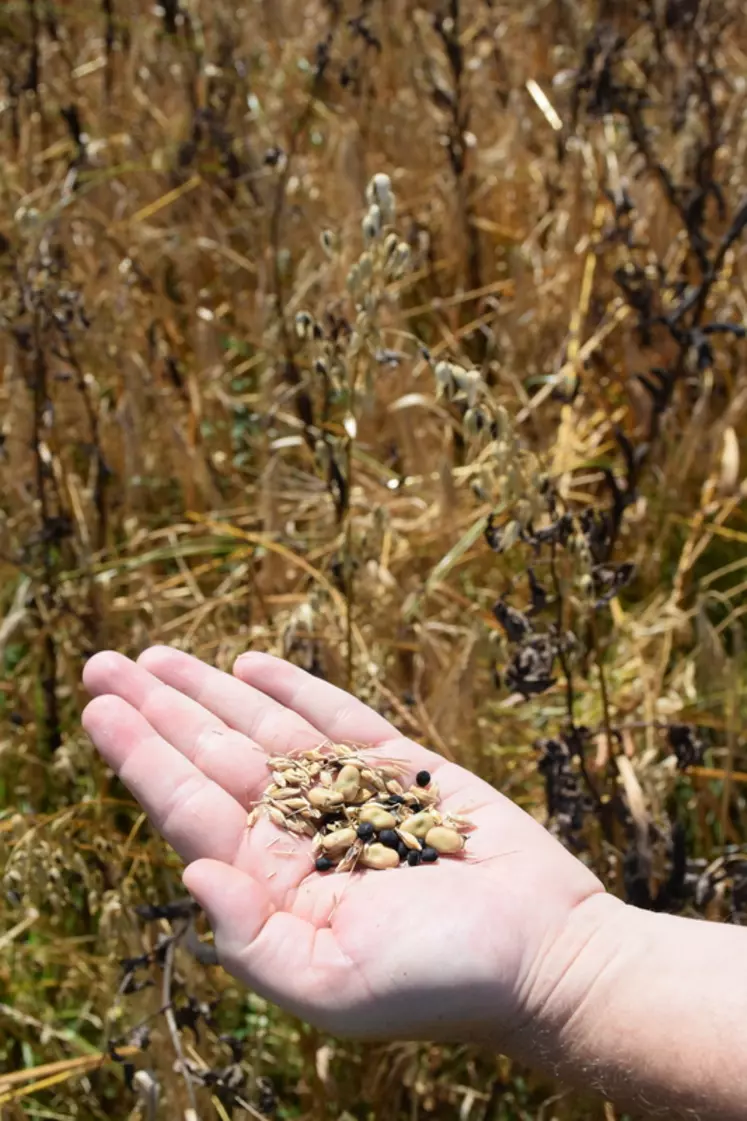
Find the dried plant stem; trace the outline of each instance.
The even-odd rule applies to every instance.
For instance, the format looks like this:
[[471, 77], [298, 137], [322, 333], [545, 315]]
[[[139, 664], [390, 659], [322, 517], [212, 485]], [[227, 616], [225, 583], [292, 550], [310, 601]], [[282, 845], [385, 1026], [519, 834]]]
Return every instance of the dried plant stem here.
[[607, 741], [607, 747], [611, 758], [614, 754], [613, 747], [613, 736], [608, 692], [603, 660], [599, 646], [596, 626], [592, 618], [591, 629], [592, 639], [599, 678], [604, 730]]
[[345, 578], [346, 600], [346, 674], [348, 690], [352, 690], [354, 685], [354, 647], [353, 638], [355, 595], [355, 587], [352, 495], [353, 478], [354, 437], [348, 433], [346, 445], [346, 468], [347, 502], [345, 530]]
[[164, 1015], [177, 1059], [179, 1072], [183, 1077], [192, 1112], [190, 1121], [199, 1121], [196, 1097], [192, 1077], [186, 1063], [179, 1032], [174, 1013], [172, 999], [172, 988], [174, 961], [175, 952], [178, 939], [173, 937], [167, 946], [164, 959], [161, 998]]
[[44, 717], [42, 727], [45, 748], [52, 753], [63, 743], [57, 692], [58, 674], [57, 648], [52, 625], [56, 601], [56, 573], [52, 555], [55, 539], [47, 483], [49, 450], [43, 438], [44, 415], [48, 399], [48, 372], [43, 342], [43, 312], [37, 308], [34, 315], [34, 350], [32, 362], [33, 412], [33, 436], [36, 495], [41, 526], [40, 543], [42, 562], [42, 584], [36, 609], [42, 649], [41, 663], [42, 667], [40, 684]]

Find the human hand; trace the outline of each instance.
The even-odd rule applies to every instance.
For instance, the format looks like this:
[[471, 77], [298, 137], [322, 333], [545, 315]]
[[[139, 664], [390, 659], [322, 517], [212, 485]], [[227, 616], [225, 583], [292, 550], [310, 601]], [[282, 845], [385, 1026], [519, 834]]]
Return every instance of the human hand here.
[[[348, 694], [269, 654], [249, 653], [237, 659], [233, 677], [172, 648], [153, 647], [134, 662], [115, 652], [98, 653], [87, 664], [83, 680], [92, 697], [82, 720], [95, 745], [186, 864], [184, 884], [209, 915], [221, 964], [254, 991], [333, 1034], [359, 1037], [488, 1041], [513, 1054], [558, 1019], [556, 994], [594, 930], [594, 913], [604, 895], [600, 882], [531, 817], [475, 775], [400, 735], [386, 720]], [[270, 780], [266, 756], [314, 747], [326, 740], [367, 745], [362, 754], [396, 760], [408, 768], [407, 782], [422, 768], [436, 776], [444, 809], [472, 820], [467, 857], [414, 868], [321, 875], [313, 869], [310, 841], [281, 832], [264, 817], [249, 831], [246, 814]], [[574, 1011], [574, 999], [564, 994], [562, 1006]]]

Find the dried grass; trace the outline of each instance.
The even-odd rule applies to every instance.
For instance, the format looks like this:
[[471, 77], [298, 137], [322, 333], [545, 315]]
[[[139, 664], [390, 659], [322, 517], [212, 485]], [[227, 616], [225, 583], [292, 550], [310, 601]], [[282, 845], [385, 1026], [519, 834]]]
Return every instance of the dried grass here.
[[[324, 1039], [236, 988], [215, 966], [202, 918], [180, 904], [177, 863], [93, 753], [79, 729], [82, 662], [102, 645], [135, 654], [151, 641], [171, 642], [225, 668], [246, 647], [274, 651], [353, 689], [409, 734], [474, 769], [544, 821], [552, 766], [538, 771], [537, 735], [563, 778], [600, 795], [581, 831], [589, 859], [614, 892], [631, 893], [625, 861], [647, 855], [644, 889], [655, 896], [685, 852], [689, 909], [718, 919], [743, 917], [747, 753], [741, 732], [743, 679], [745, 343], [733, 334], [711, 335], [712, 359], [699, 365], [660, 322], [648, 332], [635, 300], [656, 267], [655, 311], [666, 315], [698, 277], [697, 250], [671, 182], [693, 183], [693, 157], [707, 132], [692, 51], [729, 20], [714, 54], [725, 78], [709, 77], [722, 141], [703, 157], [724, 198], [705, 200], [710, 247], [725, 244], [745, 191], [744, 75], [747, 23], [741, 4], [700, 4], [697, 29], [663, 29], [664, 58], [648, 77], [649, 164], [620, 105], [575, 112], [573, 74], [590, 61], [585, 98], [601, 97], [600, 74], [639, 89], [652, 48], [651, 5], [620, 4], [339, 2], [175, 3], [9, 0], [0, 12], [0, 346], [2, 425], [0, 456], [0, 840], [6, 856], [0, 944], [0, 1101], [7, 1118], [181, 1115], [195, 1098], [200, 1117], [277, 1114], [282, 1117], [589, 1118], [617, 1116], [495, 1058], [468, 1050], [404, 1045], [365, 1049]], [[646, 458], [616, 540], [616, 561], [635, 564], [636, 579], [598, 615], [588, 607], [588, 563], [575, 554], [557, 562], [563, 612], [586, 652], [573, 670], [574, 722], [590, 731], [583, 775], [561, 733], [568, 704], [563, 679], [527, 703], [495, 685], [513, 650], [493, 607], [498, 597], [524, 613], [528, 554], [521, 544], [496, 556], [485, 537], [491, 513], [503, 530], [544, 472], [573, 516], [605, 502], [605, 470], [621, 477], [620, 431]], [[365, 185], [375, 172], [389, 173], [398, 199], [397, 232], [411, 246], [411, 268], [387, 289], [377, 313], [379, 362], [367, 355], [358, 381], [341, 342], [343, 383], [314, 372], [315, 350], [297, 335], [297, 313], [308, 311], [328, 332], [354, 313], [344, 279], [360, 254]], [[438, 393], [438, 362], [481, 373], [486, 417], [507, 417], [523, 466], [507, 489], [507, 463], [466, 418], [457, 392]], [[745, 324], [745, 247], [735, 235], [704, 298], [704, 323]], [[679, 769], [676, 756], [693, 744], [672, 725], [711, 735], [705, 764]], [[659, 416], [654, 388], [635, 377], [655, 367], [677, 371], [677, 383]], [[628, 38], [620, 57], [593, 27], [601, 20]], [[331, 230], [340, 251], [324, 253], [322, 231]]]

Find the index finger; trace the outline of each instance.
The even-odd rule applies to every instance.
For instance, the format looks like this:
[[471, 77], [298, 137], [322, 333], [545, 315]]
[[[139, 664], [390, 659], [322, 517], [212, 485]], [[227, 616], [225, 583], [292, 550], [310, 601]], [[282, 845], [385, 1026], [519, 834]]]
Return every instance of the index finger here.
[[288, 709], [319, 730], [325, 738], [333, 742], [360, 744], [362, 748], [382, 748], [382, 753], [407, 765], [415, 771], [422, 769], [433, 770], [445, 762], [441, 756], [402, 736], [394, 726], [368, 706], [344, 690], [314, 676], [285, 660], [261, 652], [248, 652], [237, 659], [233, 672], [242, 681]]

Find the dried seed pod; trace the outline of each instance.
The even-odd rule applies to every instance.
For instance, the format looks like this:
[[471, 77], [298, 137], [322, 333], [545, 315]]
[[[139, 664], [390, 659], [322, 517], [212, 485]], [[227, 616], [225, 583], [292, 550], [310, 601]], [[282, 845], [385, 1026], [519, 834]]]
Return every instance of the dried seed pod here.
[[386, 783], [386, 789], [390, 795], [401, 796], [404, 794], [404, 790], [400, 783], [395, 779], [389, 779]]
[[320, 809], [326, 809], [343, 804], [343, 795], [339, 791], [324, 787], [316, 786], [309, 790], [307, 796], [310, 803], [314, 806]]
[[366, 785], [361, 785], [354, 801], [355, 804], [360, 805], [365, 804], [373, 798], [377, 797], [378, 792]]
[[363, 842], [356, 840], [354, 844], [350, 847], [339, 862], [337, 872], [345, 872], [352, 871], [355, 867], [363, 851]]
[[419, 839], [424, 838], [428, 832], [438, 824], [436, 817], [431, 811], [422, 811], [407, 819], [403, 824], [408, 832]]
[[273, 777], [274, 781], [277, 787], [282, 788], [287, 785], [287, 780], [285, 774], [279, 771], [273, 771]]
[[285, 786], [270, 795], [280, 801], [285, 801], [296, 797], [301, 794], [301, 788], [296, 786]]
[[268, 760], [268, 766], [274, 771], [285, 771], [296, 766], [296, 762], [292, 757], [280, 755], [271, 757]]
[[277, 807], [270, 806], [267, 811], [267, 814], [271, 822], [280, 828], [287, 828], [287, 822], [283, 813]]
[[407, 830], [403, 828], [398, 828], [396, 832], [400, 839], [409, 850], [421, 851], [421, 844], [417, 837]]
[[343, 766], [337, 776], [334, 782], [334, 788], [341, 793], [345, 802], [350, 802], [354, 800], [358, 794], [360, 783], [360, 773], [358, 769], [355, 765], [348, 763]]
[[461, 851], [465, 844], [465, 838], [457, 831], [445, 826], [436, 826], [428, 831], [425, 838], [426, 845], [434, 849], [441, 854], [453, 854]]
[[397, 824], [397, 820], [394, 815], [385, 808], [375, 803], [366, 805], [360, 810], [360, 821], [363, 823], [371, 823], [377, 830], [386, 829], [393, 829]]
[[272, 798], [268, 798], [268, 805], [283, 815], [284, 818], [292, 815], [293, 811], [287, 807], [285, 803], [276, 801]]
[[475, 827], [474, 823], [467, 819], [457, 815], [447, 814], [444, 818], [444, 824], [459, 831], [464, 833], [473, 831]]
[[285, 820], [285, 828], [298, 835], [314, 837], [315, 832], [315, 827], [309, 822], [290, 818]]
[[379, 843], [374, 843], [365, 847], [361, 856], [361, 862], [366, 868], [381, 869], [399, 867], [400, 859], [398, 852]]
[[334, 854], [342, 854], [356, 842], [356, 830], [351, 827], [337, 830], [324, 836], [321, 843], [324, 851], [327, 855]]
[[380, 792], [386, 792], [386, 784], [381, 775], [372, 770], [368, 766], [360, 771], [362, 781], [373, 787]]
[[289, 797], [282, 803], [283, 807], [293, 811], [302, 811], [307, 808], [308, 808], [309, 804], [305, 797]]
[[419, 801], [423, 805], [435, 805], [440, 799], [440, 792], [435, 782], [431, 780], [431, 783], [427, 789], [417, 789], [416, 793]]
[[257, 822], [264, 811], [264, 806], [258, 805], [247, 815], [247, 828], [252, 828]]

